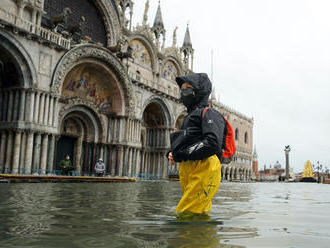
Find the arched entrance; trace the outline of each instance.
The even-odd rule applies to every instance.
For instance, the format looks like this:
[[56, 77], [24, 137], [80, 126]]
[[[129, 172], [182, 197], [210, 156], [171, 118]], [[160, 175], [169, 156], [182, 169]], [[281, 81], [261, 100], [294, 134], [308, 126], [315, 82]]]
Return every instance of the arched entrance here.
[[[25, 89], [32, 86], [31, 85], [35, 82], [36, 74], [33, 64], [27, 52], [17, 40], [9, 34], [0, 30], [0, 121], [2, 124], [0, 130], [0, 172], [13, 173], [25, 173], [29, 170], [25, 168], [31, 166], [32, 160], [32, 155], [26, 151], [27, 155], [22, 151], [31, 150], [25, 149], [24, 143], [27, 135], [19, 129], [18, 121], [24, 122], [27, 118], [26, 115], [26, 111], [31, 105], [27, 103], [26, 98], [27, 93]], [[33, 143], [30, 142], [28, 147], [32, 147]]]
[[101, 150], [101, 146], [98, 141], [102, 132], [102, 128], [98, 119], [93, 112], [93, 111], [84, 106], [80, 105], [77, 105], [68, 110], [61, 122], [60, 130], [60, 136], [58, 137], [56, 149], [56, 165], [55, 169], [59, 174], [59, 163], [67, 153], [70, 157], [70, 160], [74, 167], [75, 174], [81, 175], [89, 175], [93, 173], [93, 166], [97, 157], [102, 157]]
[[156, 99], [154, 99], [146, 106], [143, 113], [142, 122], [142, 133], [145, 133], [145, 143], [144, 150], [142, 155], [143, 159], [141, 166], [140, 176], [144, 178], [152, 179], [161, 178], [165, 178], [167, 174], [166, 160], [165, 155], [167, 151], [168, 143], [169, 127], [168, 129], [169, 118], [167, 115], [167, 110], [164, 105]]

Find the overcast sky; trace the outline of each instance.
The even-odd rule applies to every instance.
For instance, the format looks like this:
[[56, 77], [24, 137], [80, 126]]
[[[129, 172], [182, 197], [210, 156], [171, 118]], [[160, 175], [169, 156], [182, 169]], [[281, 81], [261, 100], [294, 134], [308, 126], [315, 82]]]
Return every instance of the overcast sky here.
[[[204, 1], [188, 0], [161, 0], [161, 6], [166, 32], [166, 42], [169, 47], [172, 43], [172, 34], [175, 26], [178, 26], [177, 36], [178, 45], [182, 45], [185, 30], [188, 20], [193, 47], [195, 51], [194, 72], [207, 72], [211, 78], [211, 50], [213, 50], [213, 83], [221, 102], [250, 117], [254, 117], [254, 141], [259, 157], [259, 169], [266, 165], [274, 164], [277, 160], [285, 167], [284, 145], [291, 145], [290, 164], [296, 173], [302, 171], [306, 160], [317, 161], [330, 169], [330, 32], [330, 1], [326, 0], [208, 0]], [[145, 0], [134, 0], [133, 24], [142, 22]], [[158, 5], [158, 0], [150, 0], [148, 23], [152, 26]]]

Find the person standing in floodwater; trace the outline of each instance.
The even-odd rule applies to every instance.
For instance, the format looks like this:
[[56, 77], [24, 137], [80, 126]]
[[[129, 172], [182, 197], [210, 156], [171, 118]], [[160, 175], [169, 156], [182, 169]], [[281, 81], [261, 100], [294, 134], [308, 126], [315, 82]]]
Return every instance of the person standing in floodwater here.
[[212, 108], [204, 111], [208, 106], [208, 99], [212, 89], [212, 85], [206, 73], [195, 73], [175, 78], [181, 90], [181, 100], [187, 109], [188, 114], [183, 121], [180, 131], [171, 133], [171, 150], [168, 154], [168, 159], [173, 166], [176, 162], [180, 162], [179, 167], [179, 174], [181, 187], [183, 195], [175, 210], [181, 216], [187, 214], [207, 214], [210, 210], [212, 206], [211, 201], [220, 186], [221, 178], [221, 165], [218, 157], [221, 151], [222, 144], [224, 135], [225, 121], [221, 114]]

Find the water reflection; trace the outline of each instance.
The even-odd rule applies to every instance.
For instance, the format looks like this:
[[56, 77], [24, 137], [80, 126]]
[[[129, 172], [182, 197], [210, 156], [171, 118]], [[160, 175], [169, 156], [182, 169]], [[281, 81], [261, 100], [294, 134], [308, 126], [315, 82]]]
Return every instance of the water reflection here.
[[[183, 219], [177, 218], [173, 212], [181, 196], [179, 182], [142, 182], [121, 184], [0, 184], [0, 247], [147, 247], [264, 247], [271, 243], [279, 247], [287, 247], [287, 241], [292, 246], [309, 247], [313, 242], [317, 242], [319, 247], [330, 242], [328, 235], [330, 218], [328, 214], [328, 209], [330, 201], [330, 187], [325, 188], [321, 185], [287, 184], [255, 184], [223, 183], [213, 201], [213, 207], [210, 215]], [[293, 243], [295, 237], [300, 237]], [[278, 240], [278, 236], [284, 237]]]

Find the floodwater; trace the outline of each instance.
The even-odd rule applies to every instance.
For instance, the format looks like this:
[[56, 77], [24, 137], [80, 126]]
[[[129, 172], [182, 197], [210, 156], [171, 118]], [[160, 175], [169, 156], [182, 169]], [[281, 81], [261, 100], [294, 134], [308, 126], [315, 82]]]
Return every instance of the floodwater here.
[[180, 220], [173, 215], [173, 211], [181, 195], [179, 182], [159, 181], [146, 181], [133, 183], [113, 183], [101, 184], [83, 183], [79, 184], [59, 183], [35, 184], [0, 184], [0, 247], [31, 247], [35, 248], [60, 247], [158, 247], [281, 247], [330, 247], [330, 185], [301, 183], [222, 183], [213, 201], [213, 207], [209, 217]]

